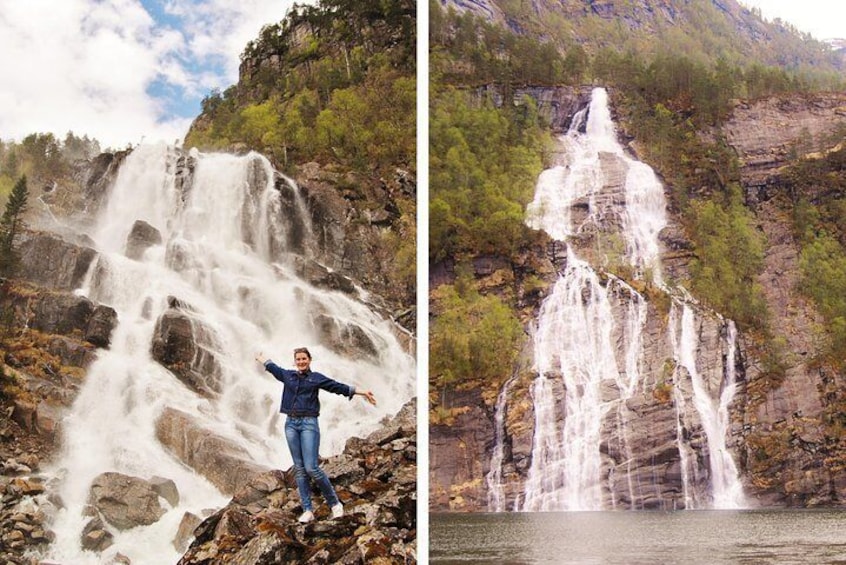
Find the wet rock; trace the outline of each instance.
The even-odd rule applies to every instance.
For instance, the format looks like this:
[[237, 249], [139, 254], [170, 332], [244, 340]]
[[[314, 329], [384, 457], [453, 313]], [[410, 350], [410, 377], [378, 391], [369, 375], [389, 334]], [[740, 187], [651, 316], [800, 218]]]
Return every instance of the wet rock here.
[[237, 492], [255, 476], [268, 470], [252, 462], [250, 455], [242, 448], [235, 443], [217, 435], [202, 427], [198, 421], [184, 412], [171, 408], [166, 408], [156, 423], [156, 438], [184, 463], [205, 477], [223, 492], [231, 494]]
[[162, 236], [159, 230], [143, 220], [136, 220], [133, 225], [130, 232], [127, 237], [125, 255], [131, 259], [140, 260], [147, 249], [153, 246], [162, 244]]
[[82, 531], [80, 543], [82, 548], [91, 551], [99, 553], [111, 546], [114, 542], [114, 535], [108, 531], [100, 518], [94, 518], [86, 523]]
[[112, 307], [97, 304], [89, 320], [84, 333], [85, 340], [99, 347], [106, 348], [110, 347], [110, 337], [113, 330], [117, 323], [117, 313]]
[[345, 322], [325, 314], [318, 314], [313, 317], [313, 321], [322, 341], [328, 345], [332, 350], [343, 356], [355, 359], [378, 359], [378, 348], [372, 337], [357, 324]]
[[[46, 348], [48, 352], [58, 357], [63, 365], [86, 368], [96, 359], [95, 350], [92, 346], [94, 343], [91, 338], [86, 337], [87, 343], [74, 339], [65, 336], [55, 335], [50, 340]], [[114, 324], [114, 320], [108, 331], [108, 335], [110, 335]], [[99, 342], [99, 338], [91, 337]], [[89, 322], [89, 329], [91, 326], [91, 322]], [[95, 307], [95, 316], [97, 311]]]
[[182, 382], [191, 389], [204, 396], [213, 396], [220, 392], [221, 368], [213, 352], [216, 343], [213, 332], [194, 316], [182, 308], [171, 307], [162, 314], [156, 322], [152, 345], [152, 357], [169, 370]]
[[125, 530], [140, 525], [149, 525], [157, 522], [166, 511], [159, 502], [157, 493], [149, 482], [139, 478], [112, 472], [108, 472], [97, 476], [94, 480], [90, 489], [89, 498], [89, 503], [96, 508], [107, 522], [120, 530]]
[[[43, 479], [35, 476], [9, 478], [0, 477], [0, 530], [0, 563], [32, 563], [24, 556], [43, 550], [45, 546], [53, 541], [55, 537], [53, 533], [45, 528], [45, 512], [41, 510], [40, 496], [45, 490]], [[10, 458], [0, 464], [3, 470], [18, 468], [19, 464]]]
[[155, 476], [149, 481], [152, 488], [156, 493], [167, 501], [172, 507], [176, 507], [179, 503], [180, 497], [176, 484], [173, 480]]
[[[108, 347], [111, 333], [117, 321], [116, 312], [111, 307], [95, 304], [85, 297], [68, 292], [60, 292], [19, 288], [8, 294], [6, 306], [10, 307], [18, 319], [28, 327], [47, 334], [56, 334], [70, 337], [75, 340], [80, 336], [93, 345], [101, 347]], [[55, 343], [51, 346], [59, 355], [67, 355], [68, 364], [87, 363], [91, 361], [83, 351], [75, 350], [67, 340], [63, 343]]]
[[181, 553], [185, 552], [189, 544], [194, 539], [194, 531], [202, 521], [200, 517], [190, 512], [185, 512], [179, 526], [175, 537], [173, 541], [173, 545], [176, 550]]
[[101, 153], [89, 162], [85, 164], [77, 174], [79, 182], [84, 188], [84, 198], [80, 199], [80, 206], [77, 212], [85, 212], [93, 216], [99, 210], [104, 201], [110, 187], [117, 177], [119, 168], [131, 151], [125, 150], [123, 151]]
[[290, 257], [294, 264], [295, 273], [310, 284], [317, 287], [331, 290], [335, 290], [349, 294], [354, 294], [356, 291], [353, 281], [347, 277], [337, 272], [331, 270], [317, 262], [298, 255], [294, 255]]
[[[317, 564], [340, 563], [415, 563], [416, 471], [416, 428], [410, 425], [416, 404], [413, 400], [395, 417], [385, 423], [386, 432], [381, 430], [364, 439], [349, 440], [342, 454], [329, 459], [324, 466], [325, 470], [333, 470], [333, 483], [346, 511], [345, 517], [334, 520], [318, 495], [314, 496], [316, 521], [305, 525], [296, 522], [300, 512], [293, 471], [270, 471], [257, 476], [242, 488], [228, 505], [205, 520], [195, 530], [195, 539], [180, 561], [180, 565], [195, 565], [211, 563], [229, 563], [257, 565], [308, 563]], [[398, 440], [406, 449], [395, 450], [391, 445]]]
[[23, 279], [51, 289], [69, 291], [79, 287], [97, 254], [94, 249], [68, 242], [55, 234], [44, 232], [25, 232], [21, 238], [19, 247], [20, 265], [18, 276]]

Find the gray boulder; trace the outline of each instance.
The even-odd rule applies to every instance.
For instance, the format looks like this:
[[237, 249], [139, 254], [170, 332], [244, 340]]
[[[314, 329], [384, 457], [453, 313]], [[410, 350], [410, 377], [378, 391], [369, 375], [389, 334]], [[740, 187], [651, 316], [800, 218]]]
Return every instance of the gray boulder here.
[[156, 493], [167, 501], [172, 507], [176, 507], [179, 503], [180, 497], [177, 486], [173, 480], [155, 476], [149, 480], [151, 486]]
[[156, 423], [156, 437], [165, 446], [181, 461], [205, 477], [224, 493], [232, 494], [242, 487], [256, 475], [268, 470], [252, 462], [248, 453], [234, 442], [219, 436], [202, 427], [200, 423], [190, 415], [172, 408], [166, 408]]
[[114, 542], [114, 537], [112, 533], [108, 531], [100, 518], [92, 518], [85, 526], [81, 535], [81, 547], [86, 550], [93, 551], [99, 553], [111, 546]]
[[178, 552], [183, 553], [188, 547], [194, 536], [194, 531], [196, 528], [202, 521], [200, 517], [190, 512], [185, 512], [179, 526], [175, 537], [172, 543], [174, 547]]
[[153, 246], [162, 244], [162, 236], [159, 230], [143, 220], [136, 220], [127, 238], [125, 255], [131, 259], [139, 260], [147, 249]]
[[160, 316], [156, 323], [152, 346], [152, 357], [170, 371], [183, 383], [198, 394], [209, 397], [220, 392], [221, 367], [213, 352], [215, 342], [213, 333], [198, 320], [191, 316], [174, 301], [177, 306], [169, 309]]
[[39, 232], [25, 232], [21, 237], [18, 250], [20, 257], [20, 268], [18, 276], [22, 279], [56, 290], [72, 290], [81, 286], [84, 278], [97, 254], [93, 248], [68, 242], [54, 234]]
[[96, 508], [108, 523], [120, 530], [125, 530], [141, 525], [149, 525], [158, 521], [166, 512], [159, 502], [159, 495], [154, 489], [151, 483], [143, 479], [114, 472], [106, 472], [96, 477], [92, 484], [89, 495], [89, 504]]

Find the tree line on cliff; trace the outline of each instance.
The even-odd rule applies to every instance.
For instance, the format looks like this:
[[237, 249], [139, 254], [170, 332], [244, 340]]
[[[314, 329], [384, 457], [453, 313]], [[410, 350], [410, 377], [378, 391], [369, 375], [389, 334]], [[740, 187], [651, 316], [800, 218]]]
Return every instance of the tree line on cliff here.
[[[355, 192], [355, 185], [362, 184], [381, 187], [399, 174], [416, 176], [416, 9], [413, 0], [386, 2], [378, 0], [324, 0], [309, 6], [294, 5], [282, 21], [265, 26], [255, 40], [249, 42], [242, 53], [239, 81], [222, 92], [214, 90], [202, 100], [202, 111], [190, 128], [183, 144], [205, 150], [256, 150], [267, 156], [276, 168], [296, 178], [298, 167], [315, 161], [323, 169], [342, 176], [352, 185], [338, 187], [340, 191]], [[416, 198], [399, 190], [389, 194], [400, 215], [389, 230], [383, 230], [378, 248], [392, 257], [389, 276], [397, 289], [403, 288], [408, 303], [412, 303], [416, 275]]]
[[263, 27], [258, 38], [248, 44], [241, 56], [242, 63], [239, 83], [222, 92], [214, 91], [203, 99], [201, 115], [191, 127], [185, 145], [211, 149], [227, 148], [240, 143], [264, 153], [281, 166], [290, 169], [308, 161], [337, 165], [368, 173], [381, 172], [399, 166], [411, 169], [415, 168], [416, 96], [414, 28], [416, 19], [414, 2], [403, 0], [398, 2], [325, 0], [313, 6], [294, 6], [282, 22]]

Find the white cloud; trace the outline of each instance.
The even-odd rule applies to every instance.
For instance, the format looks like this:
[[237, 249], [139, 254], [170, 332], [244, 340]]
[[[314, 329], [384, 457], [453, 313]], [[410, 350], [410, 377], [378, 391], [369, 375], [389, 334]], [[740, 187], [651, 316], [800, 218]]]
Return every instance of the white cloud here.
[[0, 0], [0, 135], [1, 139], [19, 139], [33, 132], [51, 132], [61, 138], [68, 131], [97, 138], [105, 146], [120, 147], [146, 140], [174, 141], [183, 137], [194, 116], [177, 116], [169, 108], [175, 101], [155, 98], [148, 92], [155, 83], [164, 83], [162, 90], [179, 100], [182, 96], [198, 99], [215, 87], [223, 88], [236, 81], [240, 54], [248, 40], [256, 37], [262, 25], [281, 21], [292, 0], [171, 0], [166, 4], [170, 25], [160, 25], [138, 0], [28, 0]]
[[769, 21], [778, 18], [788, 22], [801, 31], [809, 33], [816, 39], [821, 40], [846, 37], [846, 6], [841, 2], [834, 2], [830, 0], [804, 0], [800, 2], [793, 0], [740, 0], [740, 3], [748, 7], [757, 7], [761, 9], [763, 17]]

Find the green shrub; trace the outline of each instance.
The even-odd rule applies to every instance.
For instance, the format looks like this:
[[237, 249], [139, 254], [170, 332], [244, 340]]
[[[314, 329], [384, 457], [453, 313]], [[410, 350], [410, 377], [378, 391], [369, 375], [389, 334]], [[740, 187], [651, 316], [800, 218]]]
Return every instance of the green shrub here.
[[511, 374], [524, 337], [522, 325], [507, 305], [495, 295], [482, 295], [472, 289], [469, 281], [460, 282], [455, 285], [444, 285], [433, 291], [433, 312], [438, 315], [432, 321], [430, 332], [430, 367], [431, 383], [440, 388], [449, 385], [457, 385], [463, 382], [494, 379], [499, 381]]
[[753, 215], [742, 205], [739, 187], [733, 186], [725, 206], [714, 201], [694, 202], [691, 207], [692, 237], [696, 244], [696, 258], [691, 262], [692, 284], [694, 293], [710, 306], [744, 326], [762, 329], [768, 322], [767, 307], [757, 277], [763, 265], [764, 237], [755, 229]]

